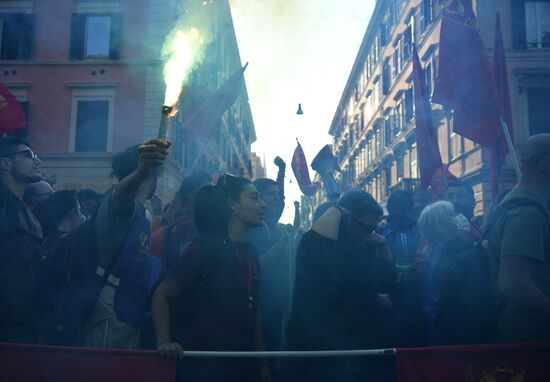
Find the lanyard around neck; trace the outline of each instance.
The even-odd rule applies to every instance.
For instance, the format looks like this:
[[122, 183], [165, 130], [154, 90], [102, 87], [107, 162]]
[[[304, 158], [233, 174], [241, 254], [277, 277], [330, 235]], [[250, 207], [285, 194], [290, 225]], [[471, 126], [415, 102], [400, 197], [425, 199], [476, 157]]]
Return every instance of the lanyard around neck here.
[[[247, 282], [248, 296], [250, 301], [252, 301], [251, 291], [252, 287], [252, 265], [251, 256], [248, 256], [248, 265]], [[233, 241], [231, 241], [231, 242], [233, 249], [233, 253], [238, 262], [243, 273], [244, 274], [246, 274], [246, 271], [243, 260], [237, 247]]]

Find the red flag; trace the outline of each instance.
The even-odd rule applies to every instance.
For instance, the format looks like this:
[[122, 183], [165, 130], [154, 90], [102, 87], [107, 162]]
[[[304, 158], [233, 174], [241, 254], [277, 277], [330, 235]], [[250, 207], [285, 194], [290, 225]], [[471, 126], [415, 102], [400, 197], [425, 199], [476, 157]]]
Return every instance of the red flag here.
[[397, 382], [490, 382], [548, 382], [548, 361], [550, 357], [550, 343], [541, 343], [539, 344], [505, 344], [452, 346], [410, 349], [397, 349], [396, 376]]
[[85, 382], [99, 381], [106, 382], [145, 382], [152, 381], [167, 382], [175, 380], [176, 368], [176, 360], [161, 359], [156, 352], [150, 351], [108, 350], [48, 346], [13, 344], [0, 344], [0, 381], [45, 381], [68, 382], [76, 381]]
[[[504, 47], [501, 29], [499, 12], [496, 16], [495, 38], [493, 49], [493, 72], [498, 93], [503, 119], [506, 121], [511, 138], [513, 136], [513, 125], [510, 92], [508, 81], [508, 74], [506, 60], [506, 53]], [[490, 153], [490, 179], [493, 199], [494, 201], [499, 191], [498, 179], [500, 172], [506, 161], [506, 155], [508, 148], [504, 136], [500, 134], [495, 137], [495, 144]]]
[[226, 110], [232, 106], [236, 101], [241, 91], [244, 78], [244, 72], [249, 64], [247, 64], [235, 73], [219, 88], [212, 93], [191, 116], [184, 121], [182, 128], [188, 139], [193, 137], [205, 139], [208, 138], [216, 124]]
[[309, 196], [313, 195], [319, 188], [319, 183], [312, 183], [310, 179], [308, 165], [302, 148], [300, 144], [298, 143], [292, 158], [291, 166], [301, 191], [306, 195]]
[[433, 201], [444, 200], [445, 198], [445, 192], [446, 186], [450, 181], [458, 179], [449, 169], [448, 165], [443, 165], [437, 168], [430, 182], [431, 192]]
[[426, 189], [430, 184], [438, 168], [442, 168], [443, 165], [439, 149], [437, 133], [434, 129], [432, 119], [432, 112], [426, 82], [425, 74], [420, 61], [416, 47], [414, 45], [413, 50], [413, 78], [415, 98], [415, 122], [420, 178], [422, 189]]
[[20, 104], [5, 85], [0, 83], [0, 134], [12, 132], [25, 125], [26, 121], [24, 112]]
[[440, 40], [439, 73], [432, 100], [437, 103], [449, 106], [454, 109], [454, 131], [459, 134], [477, 143], [487, 147], [494, 147], [495, 137], [501, 134], [499, 101], [496, 88], [486, 52], [472, 6], [471, 0], [449, 0], [442, 12], [442, 20]]

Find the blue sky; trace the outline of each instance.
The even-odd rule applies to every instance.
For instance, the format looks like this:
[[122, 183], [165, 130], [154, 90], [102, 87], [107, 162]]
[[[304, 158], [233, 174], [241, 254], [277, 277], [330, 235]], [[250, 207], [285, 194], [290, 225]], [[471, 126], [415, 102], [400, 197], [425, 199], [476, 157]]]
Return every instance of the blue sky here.
[[[300, 193], [290, 167], [291, 158], [299, 138], [309, 163], [324, 144], [333, 142], [327, 133], [375, 5], [375, 0], [230, 0], [233, 18], [242, 62], [250, 62], [245, 77], [258, 139], [251, 149], [266, 158], [268, 177], [276, 177], [276, 169], [272, 161], [277, 154], [287, 162], [286, 208], [281, 222], [291, 222], [293, 218], [293, 201], [300, 200]], [[296, 115], [298, 103], [302, 104], [304, 115]]]

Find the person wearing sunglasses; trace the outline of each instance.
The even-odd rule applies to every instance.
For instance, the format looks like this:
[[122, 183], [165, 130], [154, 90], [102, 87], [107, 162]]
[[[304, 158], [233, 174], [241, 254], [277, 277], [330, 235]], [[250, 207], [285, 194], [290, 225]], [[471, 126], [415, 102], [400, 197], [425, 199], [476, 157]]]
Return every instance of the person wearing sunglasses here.
[[[380, 293], [380, 282], [385, 274], [388, 279], [394, 276], [380, 267], [380, 260], [392, 266], [390, 249], [384, 237], [375, 233], [383, 211], [371, 195], [362, 191], [351, 191], [344, 195], [335, 207], [330, 207], [313, 225], [311, 230], [305, 233], [299, 245], [296, 257], [296, 275], [292, 310], [287, 331], [288, 350], [335, 350], [376, 348], [380, 346], [379, 316], [392, 307], [388, 297]], [[352, 381], [369, 380], [379, 371], [366, 359], [316, 359], [284, 360], [283, 365], [284, 381]]]
[[[194, 241], [180, 257], [167, 277], [156, 290], [153, 300], [153, 310], [159, 355], [171, 358], [181, 358], [185, 349], [195, 350], [242, 351], [263, 350], [263, 341], [258, 313], [258, 290], [260, 282], [258, 253], [247, 237], [249, 229], [262, 225], [265, 206], [256, 187], [248, 179], [226, 175], [219, 178], [217, 186], [204, 186], [194, 199], [195, 221], [201, 238]], [[178, 381], [209, 382], [250, 382], [269, 381], [269, 376], [266, 366], [253, 359], [184, 359], [178, 365]]]
[[23, 201], [23, 196], [29, 184], [42, 180], [40, 169], [41, 162], [31, 149], [28, 142], [18, 138], [0, 137], [0, 300], [0, 342], [39, 343], [42, 337], [41, 328], [42, 313], [38, 307], [40, 299], [40, 263], [42, 255], [40, 244], [42, 237], [42, 231], [39, 222]]

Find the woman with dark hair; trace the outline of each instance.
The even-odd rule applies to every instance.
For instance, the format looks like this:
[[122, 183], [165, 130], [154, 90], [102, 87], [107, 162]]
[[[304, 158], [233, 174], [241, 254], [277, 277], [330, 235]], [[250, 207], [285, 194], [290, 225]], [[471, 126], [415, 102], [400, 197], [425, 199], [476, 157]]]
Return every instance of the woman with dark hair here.
[[34, 212], [42, 228], [44, 239], [42, 246], [45, 252], [45, 256], [54, 251], [62, 237], [83, 223], [84, 219], [80, 209], [80, 205], [75, 191], [67, 190], [62, 190], [54, 193], [47, 199], [39, 203], [35, 208]]
[[81, 212], [79, 202], [75, 191], [64, 190], [55, 192], [47, 199], [41, 202], [35, 207], [34, 212], [41, 225], [44, 236], [42, 247], [42, 300], [40, 304], [44, 314], [43, 322], [44, 338], [47, 344], [62, 345], [74, 344], [78, 335], [76, 331], [69, 330], [65, 325], [64, 308], [61, 304], [61, 297], [68, 286], [68, 281], [71, 276], [74, 259], [68, 252], [69, 245], [79, 242], [80, 235], [79, 231], [85, 219]]
[[[168, 276], [155, 291], [153, 306], [158, 351], [161, 356], [179, 359], [183, 354], [183, 348], [194, 350], [241, 351], [257, 350], [261, 342], [258, 327], [256, 298], [259, 285], [259, 269], [256, 249], [248, 242], [247, 235], [249, 230], [262, 224], [265, 205], [253, 184], [247, 179], [224, 175], [219, 180], [217, 186], [204, 186], [197, 195], [194, 202], [195, 221], [201, 238], [193, 242], [181, 256]], [[262, 369], [257, 361], [249, 359], [214, 359], [181, 360], [177, 381], [224, 381], [262, 381]]]

